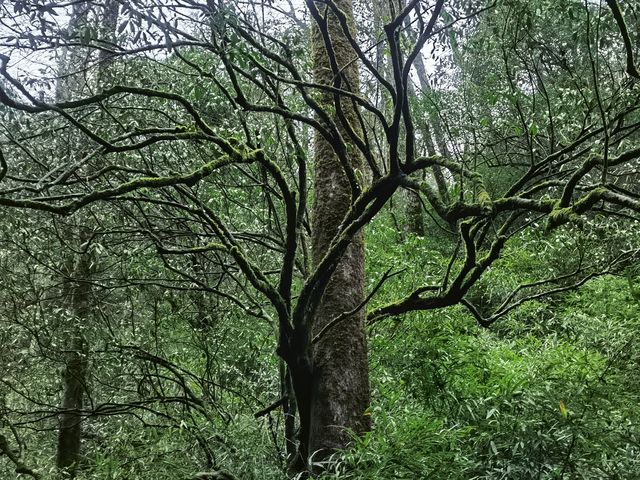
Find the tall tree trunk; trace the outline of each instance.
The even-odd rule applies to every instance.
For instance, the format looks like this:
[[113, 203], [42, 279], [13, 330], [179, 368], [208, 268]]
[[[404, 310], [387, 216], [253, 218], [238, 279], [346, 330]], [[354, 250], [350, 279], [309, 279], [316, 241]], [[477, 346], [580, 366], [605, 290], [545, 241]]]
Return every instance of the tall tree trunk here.
[[[362, 311], [331, 328], [313, 348], [313, 379], [310, 414], [309, 454], [319, 459], [332, 451], [349, 445], [351, 431], [362, 433], [370, 428], [369, 418], [364, 414], [370, 402], [366, 335], [364, 327], [364, 312]], [[312, 213], [312, 251], [316, 266], [326, 253], [351, 203], [351, 190], [346, 176], [331, 145], [320, 135], [316, 133], [314, 147], [315, 176], [314, 181], [314, 201]], [[364, 234], [358, 233], [345, 253], [327, 288], [314, 318], [312, 332], [316, 334], [339, 314], [355, 309], [364, 300]], [[326, 4], [316, 3], [319, 13], [328, 15], [328, 28], [337, 65], [342, 75], [342, 89], [359, 92], [358, 62], [335, 16], [327, 11]], [[315, 24], [312, 30], [313, 63], [315, 82], [332, 86], [335, 78], [319, 27]], [[353, 168], [361, 168], [362, 159], [354, 145], [348, 142], [349, 136], [336, 116], [335, 121], [345, 139]], [[343, 98], [341, 104], [349, 124], [357, 131], [358, 120], [350, 100]], [[334, 4], [344, 13], [353, 29], [353, 9], [351, 0], [333, 0]], [[334, 97], [326, 93], [320, 100], [329, 112], [333, 110]]]
[[[70, 278], [65, 297], [69, 302], [73, 322], [69, 329], [71, 333], [67, 348], [63, 381], [63, 393], [60, 408], [56, 458], [56, 465], [70, 478], [74, 478], [81, 455], [82, 425], [83, 417], [81, 412], [87, 387], [88, 348], [84, 328], [90, 322], [91, 308], [91, 279], [94, 260], [90, 247], [91, 234], [86, 227], [81, 226], [77, 231], [73, 226], [67, 232], [71, 242], [83, 252], [70, 255], [68, 273]], [[82, 94], [85, 78], [75, 74], [87, 60], [88, 52], [85, 48], [70, 47], [63, 53], [60, 63], [60, 80], [57, 85], [56, 96], [59, 101], [68, 100]], [[101, 9], [100, 16], [103, 22], [100, 28], [103, 38], [111, 39], [115, 33], [119, 8], [118, 0], [107, 0]], [[74, 5], [68, 28], [71, 36], [87, 24], [91, 4], [81, 2]], [[104, 51], [98, 53], [99, 64], [96, 76], [96, 86], [100, 89], [105, 79], [106, 68], [110, 60]], [[67, 154], [70, 159], [82, 150], [81, 139], [70, 138], [67, 144]]]
[[[56, 464], [67, 478], [74, 478], [81, 455], [81, 432], [83, 400], [86, 386], [85, 378], [87, 365], [87, 350], [81, 326], [85, 322], [90, 310], [89, 303], [89, 260], [86, 253], [78, 256], [70, 251], [66, 260], [66, 273], [64, 300], [67, 304], [70, 315], [68, 330], [69, 339], [66, 344], [65, 367], [63, 375], [62, 398], [60, 405], [59, 423], [57, 441]], [[81, 92], [83, 87], [82, 80], [74, 72], [80, 69], [85, 61], [86, 49], [74, 47], [64, 47], [59, 63], [59, 77], [56, 87], [56, 101], [68, 101]], [[88, 6], [82, 3], [74, 5], [68, 27], [69, 34], [73, 35], [87, 22]], [[77, 138], [70, 137], [64, 146], [66, 158], [71, 159], [79, 149]], [[65, 234], [75, 249], [81, 242], [79, 233], [74, 226], [67, 226]]]
[[65, 363], [63, 394], [59, 419], [57, 454], [57, 467], [65, 470], [68, 476], [74, 477], [81, 453], [81, 431], [83, 399], [86, 388], [87, 350], [82, 325], [90, 315], [90, 297], [91, 293], [89, 280], [90, 274], [90, 255], [86, 253], [80, 255], [74, 269], [75, 283], [71, 288], [71, 308], [73, 316], [72, 337], [68, 347]]

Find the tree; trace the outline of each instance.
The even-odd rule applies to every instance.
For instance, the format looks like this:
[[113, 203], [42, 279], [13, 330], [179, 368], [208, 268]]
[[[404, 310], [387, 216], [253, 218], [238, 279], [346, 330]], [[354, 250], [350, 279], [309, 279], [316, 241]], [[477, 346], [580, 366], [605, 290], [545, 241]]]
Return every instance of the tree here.
[[[363, 43], [353, 27], [351, 1], [307, 2], [313, 24], [313, 78], [303, 53], [299, 22], [260, 2], [241, 9], [230, 2], [130, 2], [123, 7], [116, 41], [106, 41], [89, 28], [65, 38], [51, 19], [66, 8], [16, 3], [16, 12], [32, 15], [39, 23], [41, 34], [35, 35], [18, 21], [4, 48], [21, 51], [56, 50], [60, 44], [81, 44], [93, 52], [94, 69], [108, 55], [117, 74], [102, 90], [76, 100], [58, 102], [17, 70], [11, 55], [0, 56], [0, 72], [6, 80], [0, 92], [6, 115], [20, 116], [12, 131], [36, 122], [38, 135], [17, 135], [2, 147], [0, 206], [67, 216], [89, 207], [112, 216], [154, 246], [166, 268], [179, 278], [253, 317], [273, 323], [277, 330], [276, 351], [288, 368], [283, 389], [296, 404], [299, 421], [295, 470], [304, 470], [312, 453], [346, 446], [349, 437], [336, 424], [360, 433], [368, 428], [368, 403], [364, 311], [373, 294], [396, 273], [390, 264], [365, 297], [362, 273], [362, 231], [385, 207], [398, 189], [419, 191], [431, 215], [458, 229], [448, 268], [393, 303], [369, 308], [368, 323], [407, 313], [462, 304], [486, 327], [529, 299], [577, 287], [595, 276], [620, 269], [637, 257], [637, 246], [587, 258], [585, 251], [552, 274], [519, 286], [495, 304], [484, 301], [479, 290], [510, 239], [526, 231], [598, 227], [606, 217], [634, 222], [640, 206], [636, 180], [640, 155], [637, 83], [619, 67], [634, 60], [620, 8], [597, 15], [593, 6], [566, 2], [575, 20], [555, 15], [550, 4], [539, 12], [525, 1], [500, 4], [410, 1], [396, 9], [383, 31], [392, 74], [389, 80], [373, 63], [374, 50]], [[457, 34], [465, 50], [439, 73], [444, 87], [421, 98], [445, 108], [420, 113], [420, 99], [412, 98], [412, 69], [426, 44], [445, 50]], [[47, 152], [40, 137], [56, 133], [71, 128], [91, 146], [80, 160], [33, 157], [30, 149]], [[420, 115], [448, 134], [437, 155], [427, 150], [430, 132], [416, 128]], [[359, 82], [376, 84], [390, 108], [378, 108], [359, 92]], [[435, 188], [421, 173], [436, 168], [456, 180], [449, 185], [441, 177]], [[314, 137], [314, 163], [308, 162], [306, 144]], [[620, 44], [628, 49], [624, 60], [618, 54]], [[306, 213], [313, 199], [313, 218]]]
[[[91, 267], [92, 261], [88, 246], [89, 234], [84, 226], [78, 229], [72, 227], [66, 229], [65, 236], [71, 243], [79, 246], [78, 250], [86, 249], [78, 255], [71, 254], [63, 261], [66, 265], [61, 307], [70, 306], [69, 310], [71, 321], [69, 327], [69, 340], [66, 346], [67, 350], [63, 378], [63, 389], [60, 410], [56, 459], [57, 467], [73, 478], [81, 458], [82, 409], [87, 385], [87, 359], [88, 351], [83, 331], [83, 325], [91, 322]], [[83, 68], [83, 53], [81, 49], [70, 48], [63, 51], [59, 62], [59, 79], [55, 88], [57, 101], [72, 100], [74, 95], [81, 95], [82, 85], [72, 73]], [[68, 29], [69, 37], [88, 24], [89, 9], [86, 4], [78, 4], [72, 9]], [[70, 136], [66, 148], [66, 154], [70, 157], [76, 156], [77, 142]]]
[[[318, 457], [318, 452], [330, 452], [348, 444], [350, 432], [360, 434], [368, 430], [371, 426], [366, 412], [370, 402], [364, 312], [360, 307], [365, 297], [364, 260], [364, 234], [360, 230], [353, 237], [344, 252], [323, 294], [312, 321], [312, 332], [316, 340], [312, 351], [313, 388], [310, 402], [311, 416], [308, 450]], [[314, 267], [320, 265], [331, 248], [333, 239], [340, 233], [341, 223], [347, 214], [355, 193], [363, 187], [363, 179], [356, 179], [352, 185], [345, 169], [355, 172], [362, 171], [362, 157], [356, 143], [362, 138], [362, 127], [358, 125], [358, 107], [339, 95], [323, 92], [319, 103], [327, 112], [335, 108], [334, 122], [346, 148], [341, 160], [329, 142], [318, 131], [314, 135], [314, 200], [312, 216], [312, 252]], [[335, 6], [344, 17], [336, 16], [328, 5], [307, 3], [315, 22], [312, 35], [314, 78], [316, 83], [359, 95], [359, 83], [357, 58], [349, 44], [349, 37], [355, 37], [352, 1], [336, 1]], [[342, 318], [338, 324], [330, 326], [336, 316], [343, 312], [355, 312]], [[342, 20], [348, 29], [348, 35], [343, 31]]]
[[[70, 317], [73, 319], [69, 328], [70, 338], [68, 342], [65, 364], [62, 399], [60, 410], [57, 454], [57, 466], [73, 479], [81, 459], [83, 406], [88, 386], [87, 382], [88, 354], [89, 350], [84, 332], [92, 322], [93, 299], [91, 288], [92, 272], [96, 270], [95, 260], [91, 247], [91, 219], [78, 215], [78, 225], [65, 228], [65, 240], [73, 245], [71, 254], [63, 261], [68, 264], [62, 269], [65, 273], [63, 284], [62, 309], [69, 305]], [[56, 93], [56, 101], [60, 102], [73, 100], [75, 96], [82, 96], [83, 87], [91, 87], [85, 78], [84, 85], [76, 73], [84, 68], [86, 51], [83, 47], [68, 47], [62, 53], [59, 63], [58, 81], [55, 87]], [[119, 5], [113, 1], [109, 0], [94, 13], [94, 18], [90, 18], [91, 4], [80, 3], [73, 6], [66, 35], [72, 37], [96, 24], [98, 15], [104, 19], [104, 25], [99, 33], [103, 40], [108, 41], [115, 33]], [[84, 149], [71, 135], [65, 148], [67, 157], [74, 158]], [[109, 61], [101, 51], [95, 81], [99, 89]]]

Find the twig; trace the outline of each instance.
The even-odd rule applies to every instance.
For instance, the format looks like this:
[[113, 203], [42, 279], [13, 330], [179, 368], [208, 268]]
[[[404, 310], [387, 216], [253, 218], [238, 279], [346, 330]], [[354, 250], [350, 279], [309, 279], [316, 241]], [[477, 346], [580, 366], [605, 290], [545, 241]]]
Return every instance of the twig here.
[[0, 434], [0, 454], [6, 455], [9, 459], [15, 466], [15, 472], [19, 474], [23, 474], [28, 475], [37, 480], [41, 480], [42, 478], [39, 473], [36, 472], [32, 469], [26, 466], [20, 459], [11, 449], [9, 445], [5, 436]]
[[405, 271], [407, 269], [405, 268], [391, 274], [391, 268], [386, 271], [373, 289], [361, 303], [355, 308], [348, 312], [344, 312], [336, 317], [335, 317], [316, 334], [312, 340], [312, 344], [316, 344], [329, 330], [342, 321], [352, 316], [361, 310], [372, 298], [387, 280]]
[[259, 418], [268, 414], [282, 405], [287, 401], [288, 401], [288, 396], [283, 396], [275, 402], [270, 405], [267, 407], [259, 411], [254, 414], [254, 418]]

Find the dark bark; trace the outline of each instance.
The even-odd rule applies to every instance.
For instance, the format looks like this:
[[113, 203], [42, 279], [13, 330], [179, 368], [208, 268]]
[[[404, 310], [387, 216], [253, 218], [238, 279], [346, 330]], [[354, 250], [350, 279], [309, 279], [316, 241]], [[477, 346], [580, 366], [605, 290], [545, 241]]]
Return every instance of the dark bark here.
[[[349, 444], [351, 431], [361, 434], [371, 427], [365, 412], [369, 404], [369, 388], [366, 338], [364, 328], [364, 312], [360, 312], [332, 327], [313, 348], [313, 379], [311, 387], [309, 451], [315, 460]], [[312, 248], [314, 264], [318, 264], [326, 253], [351, 204], [351, 190], [347, 177], [331, 145], [321, 135], [316, 135], [314, 152], [315, 172], [314, 184], [315, 188], [312, 224]], [[344, 254], [325, 291], [314, 318], [312, 331], [314, 336], [336, 316], [354, 309], [364, 300], [364, 239], [361, 231], [354, 238]], [[333, 54], [341, 75], [340, 87], [355, 92], [359, 91], [358, 66], [355, 54], [349, 45], [336, 18], [329, 12], [327, 28], [333, 48]], [[314, 26], [312, 36], [315, 81], [322, 84], [334, 85], [335, 76], [319, 28]], [[333, 118], [347, 143], [351, 166], [356, 169], [361, 167], [362, 159], [354, 145], [348, 143], [349, 136], [338, 118]], [[352, 129], [357, 130], [358, 121], [352, 104], [347, 100], [341, 100], [341, 107]], [[335, 4], [353, 24], [352, 0], [335, 0]], [[332, 109], [335, 103], [334, 96], [327, 95], [321, 100], [328, 109]], [[317, 7], [323, 16], [326, 6], [318, 2]], [[299, 400], [298, 408], [303, 412]]]
[[[447, 159], [451, 159], [451, 155], [438, 113], [429, 115], [429, 123], [424, 123], [423, 132], [428, 156], [432, 157], [438, 154], [436, 150], [436, 145], [441, 156]], [[419, 235], [425, 235], [424, 217], [422, 213], [422, 203], [418, 204], [416, 195], [412, 194], [409, 198], [407, 213], [409, 220], [408, 224], [411, 230]], [[416, 71], [422, 95], [429, 95], [432, 91], [428, 74], [421, 54], [416, 57], [413, 64]], [[449, 203], [449, 186], [440, 165], [432, 165], [431, 172], [438, 188], [438, 194], [444, 203]], [[416, 35], [408, 16], [405, 24], [408, 34], [413, 39]], [[409, 94], [414, 97], [416, 93], [413, 84], [409, 83]], [[456, 222], [451, 222], [448, 227], [454, 233], [456, 229]], [[421, 214], [419, 218], [417, 208]], [[435, 145], [433, 140], [435, 135]]]
[[[85, 386], [85, 378], [87, 362], [86, 347], [81, 326], [89, 312], [89, 285], [88, 280], [90, 260], [87, 253], [76, 255], [69, 253], [66, 261], [67, 265], [64, 297], [71, 315], [68, 331], [70, 337], [66, 345], [65, 366], [63, 377], [62, 397], [60, 409], [56, 456], [56, 465], [69, 478], [74, 478], [81, 453], [82, 411]], [[66, 101], [81, 93], [83, 85], [75, 71], [80, 70], [85, 60], [86, 50], [79, 48], [66, 48], [63, 52], [59, 65], [59, 78], [57, 82], [56, 97], [58, 101]], [[74, 5], [68, 28], [69, 35], [72, 35], [87, 22], [88, 8], [84, 3]], [[69, 138], [65, 146], [65, 156], [72, 157], [79, 148], [77, 138]], [[66, 230], [66, 236], [79, 244], [80, 237], [72, 226]]]
[[[406, 196], [406, 220], [405, 227], [407, 231], [423, 236], [426, 232], [423, 206], [418, 192], [409, 191]], [[438, 116], [430, 115], [429, 122], [422, 125], [422, 131], [428, 156], [437, 156], [436, 148], [433, 138], [434, 132], [440, 154], [447, 159], [450, 154], [446, 144]], [[425, 65], [421, 53], [415, 58], [414, 65], [422, 94], [425, 95], [431, 92]], [[433, 165], [431, 169], [441, 200], [447, 204], [449, 195], [447, 182], [439, 165]], [[413, 28], [410, 17], [407, 17], [404, 22], [406, 33], [411, 41], [415, 41], [417, 35]], [[416, 98], [418, 95], [412, 81], [407, 85], [409, 98]], [[408, 4], [405, 0], [404, 5]]]
[[[434, 135], [440, 156], [451, 160], [451, 155], [447, 143], [440, 119], [438, 114], [429, 114], [429, 119], [431, 127], [428, 124], [424, 126], [424, 133], [428, 155], [433, 156], [437, 154], [433, 140]], [[433, 93], [429, 83], [428, 76], [422, 55], [420, 54], [415, 59], [414, 64], [422, 95], [427, 95]], [[433, 165], [432, 170], [438, 189], [441, 199], [446, 202], [449, 200], [448, 186], [440, 165]], [[405, 25], [411, 37], [415, 36], [411, 23], [407, 21]], [[415, 90], [410, 94], [415, 95]], [[412, 84], [410, 87], [413, 90]]]
[[87, 363], [87, 351], [81, 324], [88, 318], [90, 311], [90, 284], [87, 280], [90, 275], [90, 257], [87, 252], [79, 256], [74, 272], [76, 283], [72, 288], [71, 296], [73, 319], [74, 324], [72, 328], [73, 332], [67, 355], [64, 376], [63, 398], [61, 404], [61, 413], [59, 417], [59, 425], [56, 463], [59, 469], [64, 469], [70, 477], [74, 476], [81, 454], [81, 432], [83, 400], [86, 387], [85, 382]]
[[289, 369], [283, 361], [280, 361], [280, 376], [281, 396], [285, 399], [282, 405], [282, 409], [284, 417], [285, 451], [287, 459], [291, 459], [295, 457], [296, 453], [295, 428], [296, 404], [296, 400], [291, 381]]
[[[57, 443], [56, 466], [71, 478], [75, 477], [76, 471], [81, 458], [82, 412], [85, 392], [87, 388], [86, 381], [88, 358], [88, 348], [83, 328], [89, 321], [91, 310], [91, 278], [94, 259], [89, 247], [90, 233], [82, 226], [79, 233], [72, 230], [68, 232], [84, 250], [76, 256], [75, 264], [68, 270], [72, 283], [68, 284], [66, 295], [70, 302], [73, 323], [70, 327], [71, 335], [65, 361], [65, 370], [63, 380], [63, 391]], [[81, 68], [86, 59], [84, 49], [69, 49], [63, 56], [60, 71], [61, 76], [66, 79], [58, 82], [56, 94], [60, 100], [70, 99], [82, 92], [83, 85], [74, 71]], [[119, 4], [116, 0], [106, 0], [101, 12], [103, 21], [100, 27], [105, 38], [111, 41], [116, 31]], [[68, 28], [71, 35], [87, 23], [90, 5], [81, 2], [74, 6], [71, 20]], [[111, 60], [102, 50], [99, 55], [100, 65], [97, 72], [96, 82], [98, 89], [104, 84], [107, 67]], [[77, 140], [72, 138], [67, 145], [69, 157], [75, 155], [75, 150], [81, 150]], [[73, 256], [68, 257], [73, 264]]]

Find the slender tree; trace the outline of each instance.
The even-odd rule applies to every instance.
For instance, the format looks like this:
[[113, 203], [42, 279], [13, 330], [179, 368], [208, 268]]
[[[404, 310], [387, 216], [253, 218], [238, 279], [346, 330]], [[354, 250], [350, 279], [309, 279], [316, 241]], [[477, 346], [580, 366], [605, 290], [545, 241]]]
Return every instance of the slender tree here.
[[[91, 218], [81, 214], [77, 219], [78, 225], [64, 227], [64, 242], [71, 245], [71, 251], [67, 253], [67, 265], [63, 270], [67, 278], [63, 279], [64, 293], [62, 299], [70, 314], [68, 329], [69, 334], [63, 379], [63, 389], [60, 410], [56, 458], [57, 467], [71, 478], [75, 477], [81, 458], [83, 410], [88, 385], [89, 347], [85, 332], [93, 322], [93, 299], [92, 284], [97, 260], [92, 250]], [[109, 60], [103, 51], [99, 52], [98, 59], [99, 64], [93, 81], [80, 74], [88, 65], [90, 51], [84, 47], [70, 46], [64, 50], [59, 63], [59, 77], [56, 84], [56, 100], [60, 102], [69, 101], [81, 96], [88, 83], [94, 83], [97, 88], [101, 88]], [[83, 32], [95, 26], [98, 18], [105, 18], [100, 33], [103, 41], [112, 41], [115, 33], [119, 4], [113, 0], [106, 0], [104, 6], [99, 6], [92, 14], [92, 4], [78, 3], [73, 5], [66, 33], [69, 38], [80, 38]], [[74, 137], [73, 131], [64, 147], [66, 157], [75, 159], [84, 153], [83, 139]]]
[[[64, 241], [72, 245], [72, 252], [65, 252], [66, 264], [63, 269], [66, 277], [63, 281], [63, 306], [69, 313], [67, 329], [69, 336], [66, 349], [60, 409], [56, 457], [57, 467], [62, 470], [64, 475], [73, 478], [81, 458], [82, 412], [87, 384], [88, 350], [85, 338], [84, 330], [91, 321], [91, 255], [88, 247], [89, 233], [86, 227], [64, 226]], [[58, 73], [59, 77], [56, 83], [56, 98], [58, 102], [68, 101], [82, 94], [84, 84], [77, 72], [85, 68], [88, 51], [84, 48], [70, 47], [64, 49], [59, 61]], [[83, 28], [87, 28], [89, 19], [89, 5], [82, 3], [73, 5], [67, 31], [69, 38], [78, 37]], [[80, 140], [71, 134], [62, 146], [66, 158], [74, 158], [81, 154]]]

